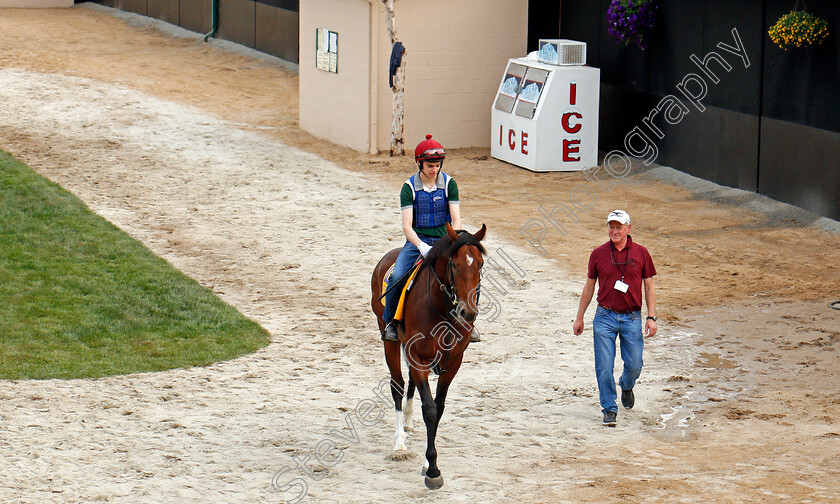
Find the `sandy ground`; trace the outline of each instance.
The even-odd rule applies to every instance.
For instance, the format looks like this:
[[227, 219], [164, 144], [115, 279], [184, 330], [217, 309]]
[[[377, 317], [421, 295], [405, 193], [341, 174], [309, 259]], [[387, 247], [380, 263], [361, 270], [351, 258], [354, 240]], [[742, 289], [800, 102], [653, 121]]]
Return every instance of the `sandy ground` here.
[[[837, 502], [840, 498], [836, 458], [840, 445], [837, 347], [840, 340], [840, 313], [827, 305], [840, 297], [840, 236], [822, 229], [836, 224], [762, 199], [685, 180], [669, 169], [637, 170], [608, 190], [598, 189], [595, 207], [546, 236], [542, 255], [521, 237], [520, 227], [568, 198], [572, 188], [586, 181], [577, 173], [534, 174], [489, 158], [489, 149], [453, 149], [445, 166], [459, 180], [467, 229], [488, 225], [488, 249], [511, 276], [497, 318], [479, 323], [485, 341], [471, 347], [450, 393], [438, 438], [439, 462], [447, 484], [437, 492], [426, 491], [419, 473], [424, 434], [416, 430], [408, 440], [415, 459], [391, 461], [393, 415], [376, 390], [387, 374], [373, 317], [368, 308], [370, 271], [383, 253], [400, 243], [396, 197], [400, 182], [411, 174], [411, 161], [357, 153], [313, 138], [297, 128], [297, 78], [293, 66], [221, 43], [204, 44], [184, 32], [106, 10], [81, 7], [65, 10], [0, 10], [0, 146], [80, 197], [85, 203], [271, 331], [272, 344], [252, 355], [208, 367], [92, 380], [6, 381], [0, 388], [0, 502], [283, 502], [295, 496], [272, 488], [294, 481], [307, 483], [305, 502]], [[628, 209], [634, 219], [633, 239], [649, 247], [657, 264], [660, 334], [648, 341], [635, 409], [620, 411], [617, 429], [601, 427], [588, 330], [576, 338], [570, 331], [590, 249], [607, 240], [603, 216], [616, 206]], [[317, 445], [334, 440], [343, 457], [328, 467], [313, 461]], [[356, 406], [372, 401], [384, 416], [367, 426], [355, 415]]]

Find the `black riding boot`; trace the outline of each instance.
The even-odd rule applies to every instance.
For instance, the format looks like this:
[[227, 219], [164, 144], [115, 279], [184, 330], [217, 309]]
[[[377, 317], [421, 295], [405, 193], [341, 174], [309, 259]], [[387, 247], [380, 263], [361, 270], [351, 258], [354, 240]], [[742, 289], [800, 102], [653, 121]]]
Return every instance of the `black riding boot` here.
[[397, 320], [393, 320], [387, 324], [384, 331], [382, 335], [382, 341], [388, 341], [399, 342], [397, 331]]

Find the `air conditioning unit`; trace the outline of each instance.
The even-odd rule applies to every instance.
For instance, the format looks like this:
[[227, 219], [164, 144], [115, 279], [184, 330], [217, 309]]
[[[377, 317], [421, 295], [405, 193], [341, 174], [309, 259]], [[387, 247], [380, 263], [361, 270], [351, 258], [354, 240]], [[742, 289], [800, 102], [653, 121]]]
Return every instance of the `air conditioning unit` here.
[[565, 39], [539, 39], [539, 62], [555, 65], [586, 65], [586, 43], [582, 42]]

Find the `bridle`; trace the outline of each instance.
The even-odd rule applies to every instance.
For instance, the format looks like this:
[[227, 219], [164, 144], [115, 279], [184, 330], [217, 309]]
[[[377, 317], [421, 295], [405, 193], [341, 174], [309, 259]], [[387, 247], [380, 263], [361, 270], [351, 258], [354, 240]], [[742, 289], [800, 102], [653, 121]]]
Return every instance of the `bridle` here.
[[[451, 321], [455, 319], [454, 309], [458, 304], [459, 300], [455, 288], [455, 282], [454, 267], [452, 261], [453, 258], [450, 254], [446, 268], [446, 276], [447, 283], [443, 282], [436, 272], [435, 265], [429, 264], [431, 272], [444, 296], [445, 309], [449, 315], [441, 314], [432, 303], [431, 288], [431, 278], [427, 275], [427, 301], [434, 312], [443, 320]], [[476, 292], [479, 291], [481, 281], [479, 277], [479, 281], [476, 287]]]

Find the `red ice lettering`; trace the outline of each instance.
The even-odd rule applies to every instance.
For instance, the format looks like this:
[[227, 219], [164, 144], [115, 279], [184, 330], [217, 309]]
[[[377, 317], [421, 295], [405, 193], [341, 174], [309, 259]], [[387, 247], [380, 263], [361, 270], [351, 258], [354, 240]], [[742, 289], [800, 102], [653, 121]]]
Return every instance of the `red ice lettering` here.
[[563, 142], [563, 162], [573, 162], [580, 161], [580, 157], [572, 157], [571, 154], [575, 154], [579, 153], [580, 140], [576, 139], [572, 140], [564, 139]]
[[582, 115], [577, 112], [568, 112], [562, 115], [562, 126], [564, 130], [568, 133], [572, 134], [576, 133], [581, 130], [582, 126], [580, 122], [573, 125], [570, 124], [570, 117], [576, 117], [579, 121], [582, 119]]

